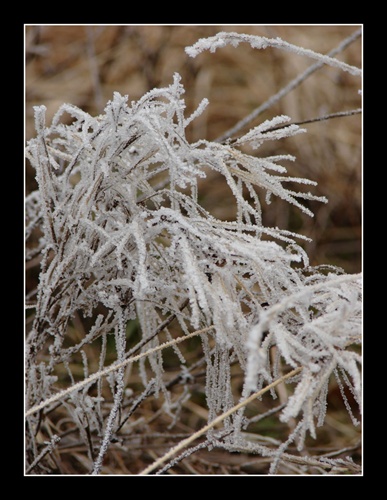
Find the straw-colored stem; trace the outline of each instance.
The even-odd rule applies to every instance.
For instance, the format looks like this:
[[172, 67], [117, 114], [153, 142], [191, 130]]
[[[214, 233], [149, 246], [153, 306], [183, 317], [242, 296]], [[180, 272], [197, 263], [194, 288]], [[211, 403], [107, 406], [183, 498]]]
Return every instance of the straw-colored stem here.
[[211, 422], [187, 438], [182, 441], [168, 452], [150, 465], [139, 474], [143, 475], [147, 475], [163, 463], [192, 442], [212, 428], [223, 421], [226, 418], [251, 402], [269, 390], [273, 388], [285, 380], [299, 373], [302, 369], [300, 366], [270, 384], [264, 388], [254, 393], [224, 413], [219, 416]]
[[195, 331], [189, 334], [164, 343], [145, 352], [123, 361], [122, 362], [113, 364], [108, 367], [93, 374], [84, 380], [77, 383], [66, 389], [59, 392], [53, 396], [43, 401], [39, 404], [31, 408], [25, 413], [25, 418], [39, 411], [54, 402], [66, 396], [72, 392], [76, 391], [88, 384], [110, 373], [153, 353], [179, 343], [192, 337], [206, 332], [212, 329], [214, 327], [212, 326], [199, 330]]

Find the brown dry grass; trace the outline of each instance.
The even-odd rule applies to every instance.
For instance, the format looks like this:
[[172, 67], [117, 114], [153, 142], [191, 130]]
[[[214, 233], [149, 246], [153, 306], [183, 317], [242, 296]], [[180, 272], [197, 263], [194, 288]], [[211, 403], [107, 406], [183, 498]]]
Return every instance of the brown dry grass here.
[[[170, 85], [174, 71], [180, 73], [186, 92], [187, 114], [206, 96], [211, 103], [205, 113], [190, 126], [190, 139], [215, 139], [265, 101], [310, 65], [310, 61], [295, 55], [272, 49], [257, 51], [242, 43], [237, 49], [229, 47], [191, 59], [184, 52], [185, 47], [194, 43], [200, 38], [213, 35], [222, 30], [281, 38], [291, 43], [326, 54], [359, 27], [352, 26], [26, 26], [26, 140], [34, 135], [32, 105], [47, 105], [49, 120], [63, 102], [73, 103], [93, 115], [100, 113], [114, 91], [129, 95], [129, 100], [136, 100], [153, 87]], [[333, 264], [341, 266], [350, 274], [361, 270], [361, 211], [362, 199], [361, 176], [361, 115], [356, 115], [306, 125], [308, 133], [272, 145], [257, 153], [265, 155], [287, 153], [296, 155], [297, 161], [286, 165], [290, 175], [311, 178], [319, 183], [313, 192], [327, 197], [330, 203], [310, 205], [317, 216], [311, 220], [276, 199], [264, 209], [265, 225], [296, 230], [314, 239], [306, 248], [312, 264]], [[118, 443], [109, 454], [103, 468], [103, 474], [135, 474], [177, 442], [206, 423], [206, 411], [202, 393], [198, 390], [187, 404], [185, 413], [169, 436], [165, 430], [170, 422], [162, 415], [153, 399], [145, 400], [140, 410], [144, 425], [150, 431], [145, 435], [132, 430], [123, 447]], [[251, 126], [279, 114], [286, 114], [297, 122], [326, 114], [360, 107], [359, 78], [331, 68], [324, 68], [313, 75], [299, 87], [262, 115]], [[202, 451], [193, 455], [168, 472], [172, 474], [267, 474], [267, 459], [218, 451], [212, 454]], [[330, 399], [332, 411], [316, 442], [310, 443], [315, 452], [319, 449], [327, 451], [353, 445], [359, 438], [359, 430], [352, 427], [337, 394], [333, 390]], [[57, 453], [61, 474], [87, 474], [91, 467], [82, 444], [70, 439], [68, 447], [64, 446]], [[227, 190], [214, 175], [203, 187], [202, 201], [218, 218], [232, 217]], [[362, 51], [359, 39], [337, 57], [360, 68]], [[28, 192], [35, 188], [34, 175], [27, 165], [26, 186]], [[52, 421], [53, 428], [66, 431], [66, 423], [57, 418]], [[266, 398], [252, 406], [251, 411], [265, 411]], [[280, 437], [282, 428], [273, 429], [268, 422], [267, 432], [273, 437]], [[291, 463], [282, 473], [293, 473]], [[355, 460], [360, 458], [356, 449], [352, 454]], [[196, 345], [193, 341], [192, 356]]]

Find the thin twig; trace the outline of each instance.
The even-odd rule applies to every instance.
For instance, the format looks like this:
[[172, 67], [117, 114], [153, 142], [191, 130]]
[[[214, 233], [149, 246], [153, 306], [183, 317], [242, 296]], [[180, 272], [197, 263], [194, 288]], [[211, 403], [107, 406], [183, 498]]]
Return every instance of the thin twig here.
[[[348, 461], [343, 463], [343, 461], [339, 462], [340, 459], [337, 459], [336, 462], [332, 460], [328, 462], [324, 455], [318, 456], [299, 456], [288, 453], [283, 453], [280, 460], [283, 464], [287, 462], [310, 467], [319, 467], [325, 469], [332, 469], [340, 463], [344, 466], [338, 471], [346, 472], [349, 469], [359, 472], [361, 471], [361, 466], [355, 463], [352, 463]], [[238, 446], [228, 445], [228, 451], [232, 451], [242, 453], [250, 453], [252, 449], [237, 445]], [[271, 461], [276, 452], [268, 450], [268, 460]]]
[[[296, 124], [298, 126], [328, 120], [333, 118], [337, 118], [341, 117], [350, 116], [362, 113], [361, 107], [356, 109], [339, 112], [328, 114], [320, 117], [314, 118], [309, 119], [297, 122], [291, 122], [284, 125], [279, 126], [266, 129], [265, 133], [286, 128]], [[237, 142], [240, 144], [244, 141], [237, 138], [229, 141], [228, 140], [228, 144], [231, 145]]]
[[[202, 449], [206, 448], [211, 444], [211, 440], [207, 439], [197, 445], [186, 450], [177, 457], [176, 457], [167, 464], [160, 470], [155, 474], [159, 475], [164, 474], [166, 471], [175, 466], [181, 461], [196, 452]], [[223, 437], [223, 436], [228, 434], [233, 431], [228, 430], [224, 430], [219, 437]]]
[[[272, 96], [265, 102], [243, 119], [239, 121], [236, 125], [227, 131], [221, 136], [217, 138], [214, 142], [218, 142], [222, 143], [227, 139], [238, 132], [265, 111], [274, 105], [278, 101], [298, 86], [313, 73], [325, 65], [321, 61], [315, 63], [309, 67], [300, 75], [291, 81], [277, 93]], [[332, 57], [339, 53], [358, 38], [361, 36], [362, 31], [360, 28], [347, 38], [334, 49], [327, 54], [328, 56]]]
[[317, 122], [328, 120], [334, 118], [342, 117], [346, 116], [350, 116], [362, 113], [361, 107], [356, 109], [339, 112], [329, 114], [319, 117], [305, 120], [297, 122], [292, 122], [281, 126], [275, 127], [265, 130], [265, 133], [271, 131], [280, 129], [288, 127], [292, 125], [302, 125]]
[[30, 465], [26, 471], [27, 474], [33, 470], [38, 464], [47, 454], [52, 452], [55, 446], [60, 440], [61, 438], [56, 435], [53, 435], [50, 442], [47, 445], [42, 451], [39, 455]]
[[122, 427], [123, 427], [130, 417], [143, 401], [148, 397], [154, 392], [155, 381], [152, 379], [146, 388], [143, 392], [133, 403], [128, 413], [117, 428], [116, 430], [116, 434], [118, 434]]
[[147, 475], [163, 463], [196, 439], [237, 411], [279, 384], [285, 380], [292, 377], [302, 371], [302, 367], [298, 367], [275, 381], [264, 388], [256, 392], [216, 418], [211, 422], [174, 447], [167, 453], [154, 462], [140, 473], [142, 475]]
[[110, 412], [107, 422], [106, 427], [105, 434], [101, 444], [99, 453], [97, 458], [93, 465], [93, 469], [90, 475], [98, 475], [101, 469], [104, 457], [106, 453], [112, 437], [113, 431], [113, 424], [118, 414], [124, 390], [124, 370], [121, 368], [118, 373], [117, 389], [114, 398], [114, 403], [113, 407]]

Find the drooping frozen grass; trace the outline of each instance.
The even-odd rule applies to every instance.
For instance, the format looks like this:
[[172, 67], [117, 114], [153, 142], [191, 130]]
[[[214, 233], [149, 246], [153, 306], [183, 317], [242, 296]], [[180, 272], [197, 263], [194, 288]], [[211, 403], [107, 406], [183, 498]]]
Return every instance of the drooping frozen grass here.
[[230, 32], [221, 32], [214, 36], [199, 40], [192, 46], [186, 48], [186, 52], [189, 56], [194, 57], [206, 50], [213, 52], [220, 48], [224, 47], [229, 44], [236, 48], [242, 42], [249, 43], [253, 48], [260, 49], [265, 49], [269, 47], [277, 48], [311, 58], [328, 65], [339, 68], [354, 75], [361, 75], [361, 69], [351, 66], [336, 59], [315, 52], [311, 50], [296, 46], [285, 41], [280, 38], [272, 39], [266, 37], [249, 35]]
[[[270, 472], [275, 473], [281, 460], [289, 460], [286, 450], [294, 441], [301, 456], [307, 434], [316, 437], [316, 428], [325, 424], [327, 388], [332, 378], [336, 378], [354, 425], [358, 424], [345, 393], [348, 387], [357, 405], [361, 406], [361, 358], [359, 349], [361, 325], [361, 275], [347, 275], [336, 267], [312, 267], [300, 243], [307, 238], [284, 229], [263, 226], [261, 198], [279, 197], [313, 217], [304, 200], [328, 201], [307, 190], [316, 184], [311, 180], [287, 176], [286, 163], [297, 159], [285, 154], [261, 158], [255, 153], [265, 141], [279, 140], [306, 132], [284, 115], [265, 121], [234, 141], [212, 142], [203, 139], [191, 144], [186, 137], [186, 127], [207, 108], [205, 99], [191, 116], [185, 116], [184, 88], [177, 73], [170, 86], [150, 91], [135, 103], [116, 92], [101, 116], [93, 117], [71, 104], [62, 105], [50, 124], [46, 124], [44, 105], [35, 108], [36, 137], [27, 143], [27, 157], [35, 169], [39, 189], [26, 198], [26, 233], [37, 243], [27, 251], [27, 258], [41, 254], [40, 270], [33, 323], [26, 342], [27, 469], [34, 473], [51, 473], [61, 469], [54, 451], [67, 434], [57, 435], [59, 415], [71, 423], [65, 430], [77, 434], [87, 451], [89, 473], [99, 474], [110, 448], [119, 441], [125, 424], [130, 434], [142, 421], [136, 418], [136, 408], [149, 397], [163, 400], [162, 411], [176, 424], [183, 406], [191, 397], [194, 366], [181, 338], [200, 335], [202, 363], [205, 368], [205, 391], [208, 413], [207, 448], [217, 447], [273, 457]], [[294, 368], [293, 389], [279, 412], [279, 422], [297, 422], [286, 440], [274, 447], [248, 441], [245, 431], [253, 419], [246, 417], [244, 401]], [[235, 220], [220, 220], [200, 205], [200, 183], [212, 169], [224, 178], [237, 205]], [[182, 388], [176, 395], [166, 374], [163, 342], [172, 347], [180, 369], [175, 380]], [[235, 34], [222, 34], [212, 40], [200, 41], [199, 50], [235, 42]], [[301, 48], [297, 52], [348, 71], [348, 65]], [[239, 395], [234, 391], [232, 366], [237, 365], [245, 377]], [[98, 365], [90, 369], [88, 354], [91, 349], [98, 352]], [[70, 334], [79, 320], [83, 325], [83, 336]], [[240, 38], [264, 49], [259, 37]], [[48, 433], [53, 438], [43, 449], [40, 436]], [[135, 325], [137, 339], [131, 346], [129, 328]], [[215, 432], [210, 422], [221, 421], [224, 429]], [[288, 49], [290, 45], [276, 40], [271, 46]], [[242, 150], [246, 144], [252, 148], [254, 156]], [[83, 365], [83, 374], [75, 370], [76, 363]], [[323, 469], [327, 462], [315, 458]], [[300, 184], [299, 191], [287, 186]], [[70, 114], [70, 124], [63, 118]]]

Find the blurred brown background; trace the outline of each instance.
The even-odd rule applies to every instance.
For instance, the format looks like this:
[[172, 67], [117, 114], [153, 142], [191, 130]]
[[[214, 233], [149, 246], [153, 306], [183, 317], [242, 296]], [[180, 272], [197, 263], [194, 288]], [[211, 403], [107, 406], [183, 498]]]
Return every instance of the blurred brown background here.
[[[95, 26], [83, 25], [45, 26], [31, 25], [25, 27], [26, 70], [26, 140], [34, 136], [33, 105], [46, 104], [48, 124], [61, 103], [71, 103], [94, 115], [100, 114], [115, 91], [129, 95], [129, 101], [136, 100], [152, 88], [169, 85], [176, 71], [182, 76], [188, 115], [205, 96], [210, 102], [205, 112], [188, 127], [188, 139], [193, 141], [203, 138], [210, 140], [217, 138], [273, 95], [315, 61], [276, 49], [255, 50], [246, 44], [220, 49], [215, 53], [205, 52], [192, 60], [183, 49], [203, 37], [212, 36], [221, 31], [232, 31], [282, 39], [290, 43], [322, 53], [328, 53], [360, 26], [261, 26], [221, 26], [101, 25]], [[263, 205], [265, 225], [297, 231], [312, 238], [313, 243], [305, 245], [312, 264], [336, 264], [349, 273], [361, 271], [362, 149], [361, 114], [306, 125], [308, 133], [289, 139], [269, 143], [256, 151], [256, 155], [289, 154], [296, 156], [296, 162], [283, 162], [290, 176], [304, 177], [318, 181], [318, 187], [309, 189], [315, 194], [327, 196], [329, 204], [309, 203], [316, 216], [312, 219], [280, 200], [273, 200], [270, 206]], [[359, 93], [362, 79], [337, 69], [325, 67], [316, 72], [298, 87], [251, 123], [249, 128], [279, 114], [287, 114], [295, 123], [331, 113], [359, 108], [361, 104]], [[229, 218], [234, 214], [228, 191], [216, 176], [211, 176], [203, 187], [202, 202], [216, 217]], [[336, 57], [349, 64], [361, 67], [362, 42], [360, 37]], [[26, 192], [36, 189], [33, 170], [27, 165]]]

